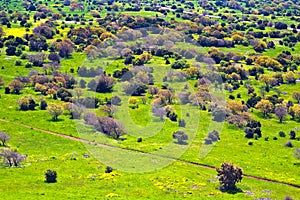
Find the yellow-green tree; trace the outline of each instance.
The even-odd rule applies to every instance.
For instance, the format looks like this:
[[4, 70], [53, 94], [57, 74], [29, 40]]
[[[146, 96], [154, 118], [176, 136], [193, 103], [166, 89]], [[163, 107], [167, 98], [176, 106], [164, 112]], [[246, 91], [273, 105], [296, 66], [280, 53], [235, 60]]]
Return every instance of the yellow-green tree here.
[[63, 106], [56, 104], [49, 104], [47, 108], [47, 110], [52, 117], [53, 121], [57, 121], [58, 120], [58, 116], [62, 114], [63, 114], [64, 108], [63, 110]]
[[12, 80], [9, 84], [9, 88], [11, 93], [18, 94], [20, 94], [20, 92], [24, 87], [23, 83], [18, 80]]
[[259, 109], [263, 114], [265, 117], [269, 115], [268, 114], [272, 112], [274, 108], [274, 105], [270, 102], [272, 101], [266, 100], [262, 99], [264, 100], [259, 101], [256, 105], [255, 108]]
[[0, 77], [0, 87], [4, 85], [5, 83], [2, 77]]
[[292, 119], [296, 119], [300, 120], [300, 106], [296, 104], [290, 107], [289, 108], [288, 113], [294, 118]]
[[231, 100], [233, 101], [228, 101], [227, 106], [227, 107], [230, 111], [232, 114], [237, 114], [241, 113], [244, 109], [244, 108], [243, 104], [239, 101]]
[[298, 103], [300, 103], [300, 92], [296, 91], [294, 93], [293, 91], [292, 97], [296, 100], [297, 100]]

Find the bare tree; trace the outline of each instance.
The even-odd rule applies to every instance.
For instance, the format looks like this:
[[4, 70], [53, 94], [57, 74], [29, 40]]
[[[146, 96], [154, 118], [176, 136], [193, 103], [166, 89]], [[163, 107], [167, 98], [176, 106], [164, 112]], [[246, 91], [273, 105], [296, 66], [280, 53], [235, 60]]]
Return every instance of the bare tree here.
[[5, 133], [1, 131], [0, 134], [0, 141], [2, 142], [2, 146], [6, 146], [6, 142], [10, 140], [11, 138]]
[[3, 157], [4, 159], [4, 163], [8, 165], [9, 167], [13, 167], [13, 166], [17, 167], [21, 165], [19, 164], [27, 158], [27, 155], [22, 155], [19, 153], [15, 151], [11, 151], [10, 149], [3, 149], [1, 153], [0, 152], [0, 157]]
[[108, 117], [98, 117], [99, 123], [95, 128], [99, 131], [109, 136], [111, 136], [116, 139], [117, 139], [122, 135], [126, 134], [126, 132], [122, 124], [118, 121], [112, 118]]
[[285, 105], [281, 104], [277, 105], [276, 104], [275, 113], [275, 114], [278, 118], [280, 122], [281, 124], [283, 120], [283, 119], [287, 114], [287, 107]]
[[165, 117], [167, 113], [165, 109], [163, 108], [153, 108], [152, 111], [153, 115], [161, 118], [160, 119], [162, 122], [164, 118], [164, 115]]

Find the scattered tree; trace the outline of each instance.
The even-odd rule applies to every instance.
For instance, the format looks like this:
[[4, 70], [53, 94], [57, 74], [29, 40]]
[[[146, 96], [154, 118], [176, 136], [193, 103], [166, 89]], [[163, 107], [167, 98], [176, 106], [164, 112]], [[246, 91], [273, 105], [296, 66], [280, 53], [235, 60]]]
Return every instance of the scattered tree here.
[[55, 46], [58, 52], [59, 52], [59, 56], [63, 58], [68, 58], [74, 50], [74, 45], [71, 40], [67, 39], [63, 39], [62, 41], [58, 42], [55, 43]]
[[276, 104], [275, 113], [275, 114], [278, 118], [281, 124], [283, 120], [283, 119], [287, 114], [287, 107], [283, 104], [278, 104], [277, 106]]
[[29, 96], [25, 96], [19, 99], [17, 103], [18, 103], [19, 107], [20, 110], [24, 111], [31, 110], [35, 110], [35, 107], [39, 104], [36, 104], [36, 103], [32, 96], [31, 95]]
[[0, 132], [0, 140], [2, 144], [2, 146], [6, 146], [6, 142], [10, 140], [11, 138], [5, 133], [1, 131]]
[[263, 114], [265, 117], [269, 115], [268, 114], [272, 112], [274, 108], [274, 105], [268, 100], [264, 100], [264, 99], [260, 101], [256, 104], [255, 108], [259, 109]]
[[63, 107], [57, 104], [52, 104], [54, 103], [48, 105], [47, 109], [49, 113], [49, 114], [53, 116], [53, 121], [57, 121], [58, 120], [58, 116], [62, 114], [64, 110]]
[[25, 160], [27, 157], [27, 155], [22, 155], [19, 153], [15, 151], [13, 151], [9, 149], [3, 149], [1, 153], [0, 152], [0, 157], [3, 157], [4, 159], [4, 164], [6, 164], [10, 167], [16, 166], [14, 167], [19, 167], [21, 162]]
[[163, 108], [153, 108], [152, 111], [153, 115], [159, 117], [162, 122], [163, 120], [165, 115], [166, 116], [167, 115], [167, 111]]
[[114, 78], [110, 76], [102, 75], [100, 75], [99, 79], [97, 81], [96, 92], [104, 93], [109, 92], [111, 92], [112, 89], [114, 84]]
[[96, 129], [101, 132], [116, 139], [118, 139], [120, 136], [125, 134], [126, 132], [122, 124], [116, 120], [112, 118], [104, 116], [98, 118], [99, 123], [95, 126]]
[[12, 80], [9, 84], [9, 88], [11, 93], [16, 94], [20, 94], [20, 92], [24, 87], [23, 83], [18, 80]]
[[296, 91], [294, 92], [293, 92], [292, 96], [299, 104], [300, 102], [300, 92]]
[[221, 190], [226, 190], [224, 191], [233, 190], [237, 190], [236, 183], [241, 182], [242, 178], [242, 169], [239, 167], [229, 163], [225, 162], [223, 162], [221, 168], [220, 168], [217, 169], [218, 174], [218, 178], [220, 182], [221, 186]]
[[109, 104], [105, 104], [107, 105], [104, 105], [100, 107], [100, 111], [108, 115], [109, 117], [113, 117], [114, 113], [116, 113], [117, 109], [114, 105]]

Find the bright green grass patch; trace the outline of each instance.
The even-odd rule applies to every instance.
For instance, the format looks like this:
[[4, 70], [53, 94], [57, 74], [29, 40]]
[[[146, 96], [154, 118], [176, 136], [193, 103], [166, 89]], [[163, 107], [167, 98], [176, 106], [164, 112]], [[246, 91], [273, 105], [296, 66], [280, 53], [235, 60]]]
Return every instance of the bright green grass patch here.
[[[110, 174], [105, 174], [104, 171], [106, 165], [92, 158], [86, 158], [82, 155], [91, 155], [89, 151], [78, 142], [66, 139], [40, 132], [9, 125], [0, 121], [1, 129], [8, 133], [13, 139], [8, 143], [12, 147], [17, 147], [18, 151], [29, 156], [23, 164], [22, 168], [1, 169], [0, 192], [7, 199], [38, 199], [42, 198], [53, 199], [64, 199], [68, 198], [77, 199], [109, 199], [113, 196], [118, 196], [118, 199], [157, 199], [157, 197], [167, 199], [182, 199], [186, 198], [197, 199], [217, 198], [228, 199], [249, 199], [265, 197], [272, 198], [282, 198], [286, 195], [297, 196], [297, 190], [291, 187], [244, 178], [238, 185], [245, 193], [240, 193], [234, 194], [223, 193], [216, 189], [219, 185], [215, 176], [215, 170], [205, 169], [192, 165], [179, 162], [175, 162], [167, 167], [153, 172], [141, 174], [124, 172], [116, 169]], [[45, 183], [44, 172], [48, 169], [52, 169], [57, 171], [58, 177], [58, 183], [50, 184]]]

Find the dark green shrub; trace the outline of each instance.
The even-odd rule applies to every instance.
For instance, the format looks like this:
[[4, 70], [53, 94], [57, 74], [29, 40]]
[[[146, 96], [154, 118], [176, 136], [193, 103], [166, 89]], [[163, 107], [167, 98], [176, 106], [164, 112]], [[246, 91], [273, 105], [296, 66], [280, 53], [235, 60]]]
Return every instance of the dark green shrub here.
[[211, 139], [212, 138], [205, 138], [204, 141], [205, 144], [208, 145], [213, 143]]
[[185, 132], [179, 130], [179, 131], [174, 132], [173, 135], [173, 139], [177, 139], [177, 143], [180, 144], [186, 144], [185, 140], [188, 140], [188, 135], [184, 133]]
[[57, 172], [54, 170], [50, 170], [50, 169], [45, 172], [46, 180], [45, 182], [49, 183], [53, 183], [57, 182], [56, 178], [57, 180]]
[[287, 135], [282, 131], [280, 131], [279, 134], [280, 137], [285, 137]]
[[292, 148], [293, 147], [293, 143], [292, 145], [291, 141], [287, 141], [289, 142], [286, 142], [284, 146]]
[[105, 170], [105, 173], [111, 173], [113, 170], [113, 168], [109, 166], [107, 166]]
[[32, 68], [32, 64], [30, 63], [26, 63], [25, 68]]
[[46, 101], [44, 100], [43, 99], [40, 103], [40, 109], [42, 110], [46, 110], [47, 106], [48, 106]]
[[178, 123], [179, 127], [185, 127], [186, 125], [186, 123], [184, 119], [180, 119]]
[[218, 178], [221, 185], [221, 190], [227, 190], [225, 191], [232, 190], [237, 190], [236, 183], [241, 182], [242, 178], [242, 170], [241, 168], [237, 166], [232, 166], [234, 165], [229, 163], [223, 162], [221, 168], [216, 169], [216, 170], [218, 173]]
[[15, 62], [15, 66], [21, 66], [22, 64], [23, 63], [19, 60], [16, 60]]
[[290, 130], [290, 134], [288, 135], [290, 135], [290, 139], [296, 139], [296, 132], [292, 130], [291, 132]]

